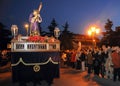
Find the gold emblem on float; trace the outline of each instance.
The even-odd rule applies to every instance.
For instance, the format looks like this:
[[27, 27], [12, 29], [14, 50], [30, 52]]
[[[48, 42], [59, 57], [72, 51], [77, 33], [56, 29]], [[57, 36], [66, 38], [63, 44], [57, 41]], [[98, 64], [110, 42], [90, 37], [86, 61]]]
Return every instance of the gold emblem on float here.
[[35, 65], [34, 67], [33, 65], [33, 69], [35, 72], [39, 72], [40, 70], [40, 66], [39, 65]]

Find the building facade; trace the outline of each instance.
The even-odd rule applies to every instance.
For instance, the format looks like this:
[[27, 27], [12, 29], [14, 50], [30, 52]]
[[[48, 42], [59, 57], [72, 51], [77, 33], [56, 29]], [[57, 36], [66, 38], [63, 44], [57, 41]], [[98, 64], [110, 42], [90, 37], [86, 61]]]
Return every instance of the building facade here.
[[74, 34], [73, 35], [72, 40], [74, 49], [77, 49], [77, 46], [78, 42], [81, 42], [81, 47], [84, 48], [90, 48], [97, 47], [98, 42], [99, 44], [99, 39], [95, 37], [93, 41], [93, 37], [88, 36], [88, 35]]

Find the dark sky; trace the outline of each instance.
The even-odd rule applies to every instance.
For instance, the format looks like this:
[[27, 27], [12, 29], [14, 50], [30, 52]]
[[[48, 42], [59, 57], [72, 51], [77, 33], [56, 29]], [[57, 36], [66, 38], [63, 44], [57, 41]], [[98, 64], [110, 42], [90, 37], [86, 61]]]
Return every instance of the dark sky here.
[[41, 24], [43, 30], [47, 30], [47, 27], [51, 22], [54, 17], [56, 21], [58, 24], [58, 26], [62, 31], [63, 27], [62, 29], [61, 25], [65, 24], [66, 20], [68, 22], [70, 27], [69, 30], [75, 33], [82, 33], [86, 34], [87, 30], [91, 25], [95, 25], [102, 30], [104, 29], [104, 25], [106, 22], [108, 18], [113, 21], [113, 28], [120, 25], [120, 0], [4, 0], [0, 0], [0, 22], [1, 22], [9, 28], [10, 28], [12, 24], [14, 24], [18, 25], [18, 26], [20, 33], [25, 31], [23, 27], [25, 22], [28, 22], [28, 19], [29, 15], [33, 10], [38, 8], [39, 4], [41, 1], [43, 2], [43, 6], [41, 11], [40, 13], [43, 20]]

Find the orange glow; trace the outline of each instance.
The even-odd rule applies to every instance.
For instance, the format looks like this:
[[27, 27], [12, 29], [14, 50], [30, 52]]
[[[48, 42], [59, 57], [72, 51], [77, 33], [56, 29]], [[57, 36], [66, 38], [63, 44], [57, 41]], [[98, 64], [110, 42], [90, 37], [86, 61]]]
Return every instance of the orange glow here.
[[100, 33], [100, 29], [97, 29], [97, 28], [93, 26], [94, 27], [91, 27], [88, 31], [88, 35], [90, 35], [90, 36], [94, 34], [99, 34]]
[[100, 31], [100, 29], [96, 29], [96, 30], [97, 35]]
[[93, 42], [95, 42], [95, 39], [93, 39]]
[[88, 32], [88, 36], [89, 34], [91, 37], [92, 33], [90, 29]]
[[95, 27], [91, 27], [91, 31], [94, 32], [96, 31], [96, 28]]
[[29, 28], [29, 24], [25, 24], [25, 27], [26, 29]]

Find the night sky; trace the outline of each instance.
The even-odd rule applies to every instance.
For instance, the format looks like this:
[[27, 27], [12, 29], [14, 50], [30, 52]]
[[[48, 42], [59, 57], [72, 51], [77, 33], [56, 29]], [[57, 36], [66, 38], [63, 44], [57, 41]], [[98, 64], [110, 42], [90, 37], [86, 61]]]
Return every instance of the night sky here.
[[107, 21], [108, 18], [113, 21], [113, 30], [116, 26], [120, 26], [120, 0], [0, 0], [0, 21], [10, 29], [11, 25], [14, 24], [18, 25], [19, 31], [20, 33], [25, 32], [25, 31], [24, 27], [23, 29], [24, 23], [28, 22], [28, 19], [31, 12], [35, 9], [37, 9], [41, 1], [42, 1], [43, 5], [42, 9], [40, 13], [43, 20], [41, 24], [42, 28], [42, 30], [47, 30], [48, 24], [49, 26], [53, 18], [55, 18], [56, 22], [57, 22], [58, 26], [62, 31], [63, 29], [61, 26], [65, 24], [66, 20], [68, 22], [70, 27], [69, 30], [72, 32], [76, 33], [85, 34], [87, 33], [87, 28], [88, 30], [90, 26], [95, 25], [102, 30], [104, 29], [104, 26]]

